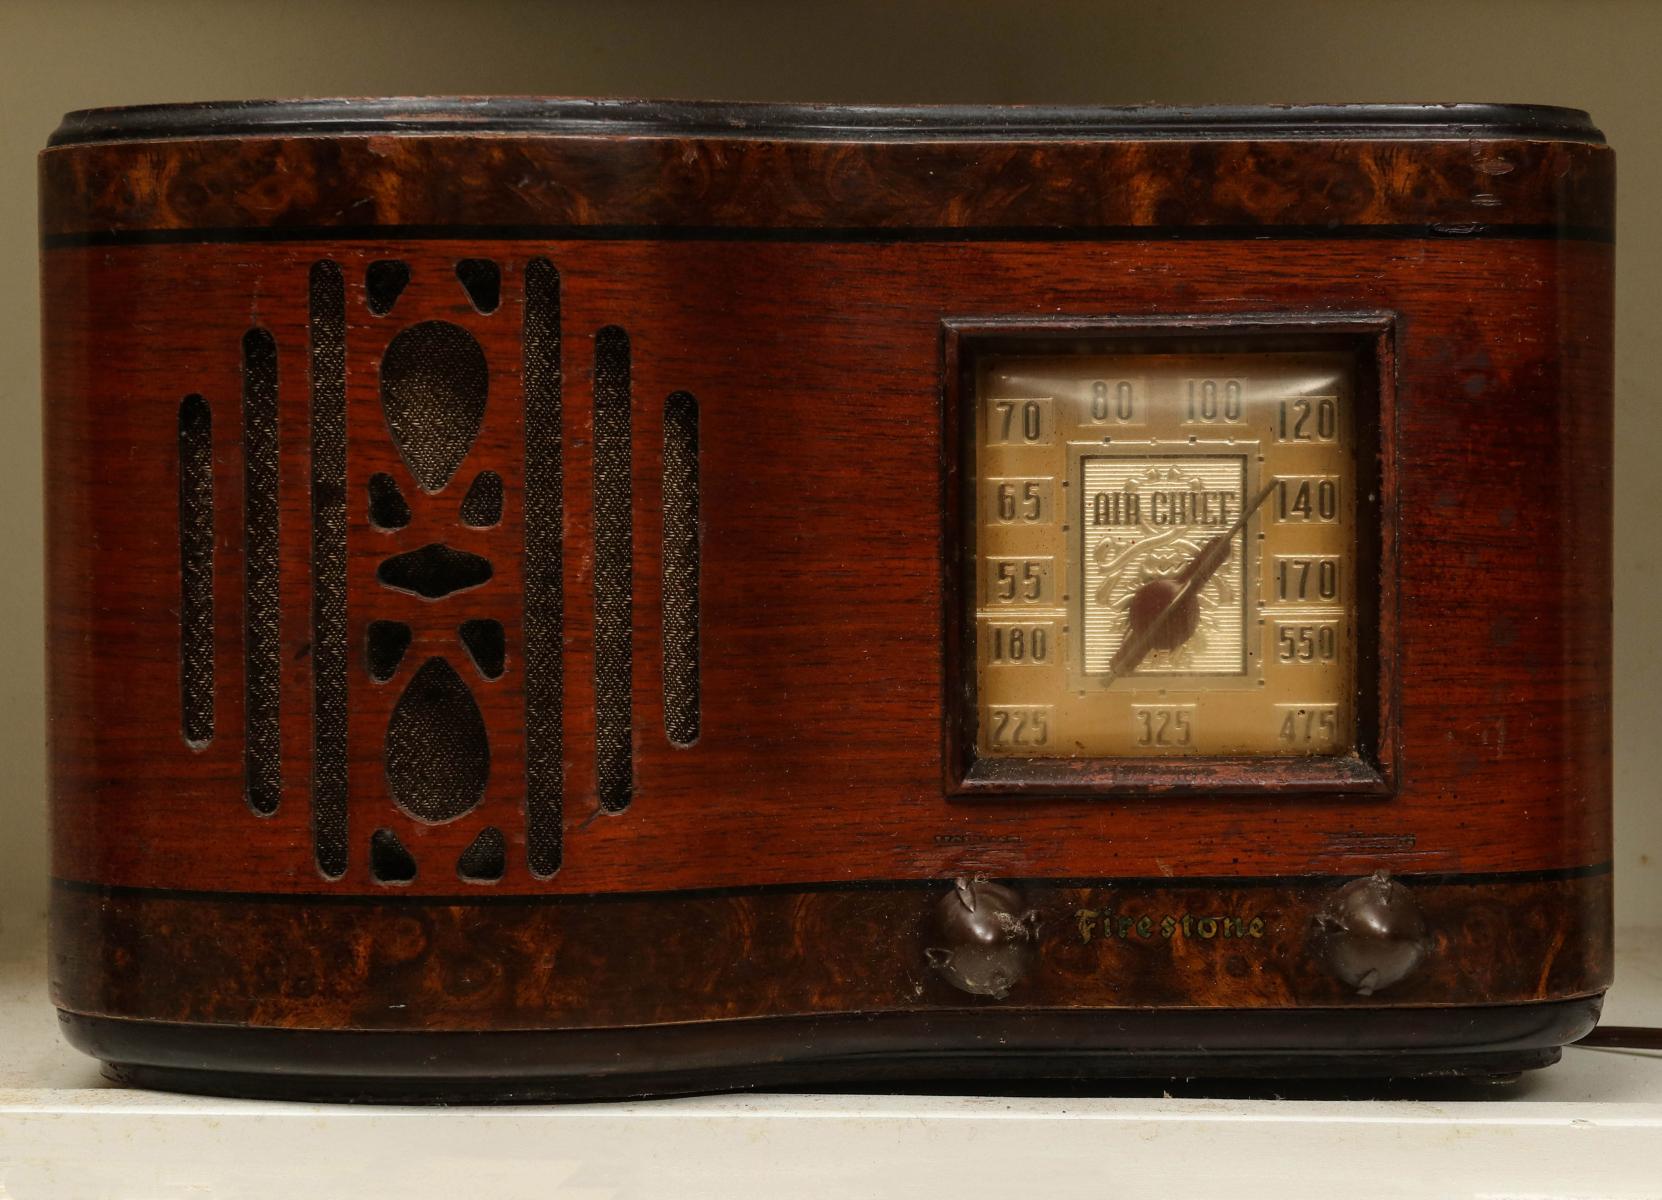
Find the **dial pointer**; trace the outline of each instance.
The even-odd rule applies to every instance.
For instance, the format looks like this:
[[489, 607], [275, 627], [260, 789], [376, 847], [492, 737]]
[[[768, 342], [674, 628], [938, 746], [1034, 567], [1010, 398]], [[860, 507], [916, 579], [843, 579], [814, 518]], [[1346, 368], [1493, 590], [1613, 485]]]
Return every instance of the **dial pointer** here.
[[[1273, 481], [1263, 488], [1228, 529], [1209, 540], [1181, 571], [1174, 576], [1153, 580], [1145, 584], [1133, 595], [1126, 636], [1110, 662], [1104, 686], [1135, 670], [1151, 651], [1157, 648], [1176, 649], [1193, 633], [1192, 624], [1172, 641], [1169, 628], [1179, 616], [1192, 613], [1194, 601], [1200, 590], [1230, 556], [1230, 543], [1276, 488]], [[1151, 613], [1147, 613], [1148, 601], [1159, 606]], [[1159, 645], [1164, 637], [1170, 645]]]

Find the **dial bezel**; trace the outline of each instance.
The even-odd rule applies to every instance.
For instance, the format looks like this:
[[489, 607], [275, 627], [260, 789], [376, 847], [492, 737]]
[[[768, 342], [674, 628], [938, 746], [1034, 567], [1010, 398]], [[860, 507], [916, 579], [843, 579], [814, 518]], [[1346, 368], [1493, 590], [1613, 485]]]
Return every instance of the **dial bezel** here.
[[[1333, 793], [1387, 795], [1395, 791], [1400, 736], [1396, 705], [1397, 621], [1395, 413], [1395, 314], [1364, 310], [1342, 314], [964, 319], [943, 321], [943, 581], [945, 600], [944, 788], [949, 796], [1116, 796], [1173, 793]], [[978, 559], [973, 423], [978, 359], [988, 355], [1245, 353], [1278, 351], [1343, 352], [1354, 359], [1357, 586], [1355, 590], [1354, 748], [1347, 754], [1311, 756], [1216, 755], [1184, 757], [1019, 758], [979, 754], [974, 603]]]

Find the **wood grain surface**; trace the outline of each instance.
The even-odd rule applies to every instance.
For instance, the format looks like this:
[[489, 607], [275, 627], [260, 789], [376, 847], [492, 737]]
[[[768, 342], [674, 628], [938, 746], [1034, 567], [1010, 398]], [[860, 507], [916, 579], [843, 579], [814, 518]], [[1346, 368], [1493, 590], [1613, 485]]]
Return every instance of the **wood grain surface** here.
[[[1540, 139], [780, 140], [759, 132], [700, 138], [440, 134], [206, 138], [67, 145], [42, 156], [42, 202], [55, 985], [66, 1009], [118, 1018], [318, 1029], [528, 1029], [963, 1006], [967, 999], [918, 966], [920, 911], [955, 875], [1020, 879], [1044, 911], [1045, 949], [1022, 1005], [1254, 1008], [1531, 1003], [1600, 992], [1609, 977], [1612, 162], [1603, 146]], [[1391, 734], [1373, 789], [954, 796], [944, 751], [956, 684], [947, 635], [956, 603], [943, 498], [958, 449], [949, 438], [948, 329], [996, 320], [1226, 322], [1246, 316], [1297, 327], [1358, 318], [1390, 331], [1376, 477], [1380, 574], [1360, 609], [1378, 615], [1379, 728]], [[562, 334], [564, 859], [550, 879], [529, 870], [525, 826], [524, 277], [536, 257], [559, 270]], [[312, 842], [312, 549], [308, 273], [327, 259], [346, 280], [348, 867], [337, 881], [320, 874]], [[592, 469], [595, 334], [614, 324], [628, 333], [631, 361], [633, 798], [605, 813], [595, 798]], [[282, 799], [263, 817], [244, 802], [242, 340], [256, 326], [275, 338], [278, 377]], [[480, 433], [448, 486], [427, 496], [403, 465], [381, 405], [380, 358], [399, 331], [434, 319], [461, 325], [484, 350], [489, 388]], [[490, 775], [479, 806], [450, 822], [423, 822], [395, 804], [386, 767], [387, 726], [406, 683], [431, 655], [454, 663], [484, 716]], [[660, 605], [663, 405], [682, 390], [698, 398], [701, 735], [679, 747], [664, 734]], [[1313, 964], [1309, 915], [1338, 882], [1382, 869], [1404, 879], [1424, 902], [1437, 944], [1426, 973], [1385, 997], [1357, 1002]], [[213, 414], [215, 736], [198, 749], [181, 735], [178, 410], [193, 393]], [[1266, 934], [1250, 946], [1078, 936], [1077, 913], [1112, 903], [1152, 916], [1220, 907], [1264, 914]], [[375, 576], [384, 559], [439, 541], [490, 560], [489, 582], [433, 602], [388, 589]], [[506, 672], [485, 680], [459, 647], [457, 627], [480, 617], [504, 626]], [[391, 680], [373, 681], [363, 651], [374, 620], [407, 622], [414, 641]], [[489, 826], [506, 834], [507, 871], [494, 883], [460, 878], [457, 857]], [[457, 512], [472, 477], [488, 468], [504, 481], [503, 520], [475, 530]], [[370, 523], [367, 484], [380, 471], [399, 479], [413, 519], [391, 533]], [[386, 316], [368, 306], [364, 275], [379, 259], [407, 263], [411, 282]], [[392, 885], [371, 872], [370, 835], [385, 827], [411, 852], [416, 875]], [[499, 264], [502, 304], [480, 313], [455, 277], [465, 257]]]
[[[46, 266], [52, 316], [46, 335], [56, 873], [67, 878], [166, 887], [324, 891], [307, 840], [310, 715], [305, 278], [311, 261], [330, 255], [356, 280], [372, 257], [403, 257], [415, 280], [390, 319], [350, 299], [349, 620], [355, 654], [371, 618], [409, 620], [419, 639], [405, 663], [449, 645], [463, 616], [496, 616], [510, 632], [508, 674], [474, 689], [492, 734], [492, 781], [476, 818], [407, 830], [422, 870], [413, 891], [457, 892], [451, 861], [488, 820], [520, 839], [518, 302], [526, 252], [546, 254], [563, 272], [566, 400], [566, 861], [552, 882], [531, 879], [519, 852], [498, 890], [621, 890], [971, 873], [1084, 875], [1530, 869], [1601, 862], [1608, 856], [1609, 248], [1538, 240], [836, 247], [636, 243], [120, 247], [51, 251]], [[1305, 795], [948, 802], [942, 797], [941, 318], [976, 314], [1323, 312], [1354, 308], [1398, 313], [1399, 586], [1402, 759], [1395, 797]], [[240, 799], [240, 504], [219, 508], [219, 736], [193, 752], [179, 737], [174, 412], [187, 391], [214, 406], [219, 496], [240, 497], [238, 343], [251, 322], [277, 337], [281, 394], [285, 799], [273, 818], [255, 819]], [[592, 332], [613, 322], [629, 330], [634, 350], [636, 797], [627, 812], [598, 816], [593, 796], [589, 443]], [[363, 498], [369, 473], [398, 467], [375, 394], [375, 356], [396, 326], [438, 316], [475, 330], [494, 372], [484, 430], [459, 479], [394, 535], [370, 529]], [[703, 489], [703, 736], [686, 750], [664, 739], [660, 707], [658, 479], [663, 397], [680, 388], [700, 397]], [[343, 886], [370, 888], [363, 846], [387, 804], [381, 735], [403, 679], [377, 687], [359, 670], [350, 682], [353, 860]], [[434, 604], [387, 591], [373, 579], [383, 555], [442, 538], [488, 556], [497, 570], [490, 584]], [[464, 254], [502, 259], [507, 300], [492, 318], [472, 314], [450, 268]], [[501, 472], [509, 500], [497, 529], [461, 530], [454, 511], [473, 468]]]

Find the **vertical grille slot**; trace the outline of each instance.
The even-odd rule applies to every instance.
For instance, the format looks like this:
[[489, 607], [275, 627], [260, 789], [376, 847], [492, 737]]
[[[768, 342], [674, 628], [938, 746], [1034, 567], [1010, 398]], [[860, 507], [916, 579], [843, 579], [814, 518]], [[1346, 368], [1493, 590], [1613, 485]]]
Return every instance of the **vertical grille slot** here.
[[310, 271], [309, 314], [311, 397], [312, 642], [313, 714], [312, 825], [317, 866], [326, 877], [339, 878], [348, 864], [347, 793], [346, 486], [345, 286], [339, 265], [328, 260], [316, 262]]
[[277, 364], [275, 340], [266, 329], [248, 329], [242, 343], [244, 506], [245, 792], [248, 805], [262, 816], [275, 812], [281, 800], [280, 684], [279, 463], [277, 420]]
[[697, 741], [700, 733], [700, 681], [699, 600], [700, 574], [698, 408], [695, 397], [683, 390], [671, 394], [665, 402], [662, 497], [662, 599], [663, 697], [666, 738], [675, 746], [686, 747]]
[[627, 808], [632, 795], [632, 545], [631, 482], [631, 354], [628, 336], [620, 327], [607, 326], [596, 333], [593, 394], [593, 457], [595, 736], [597, 792], [603, 810], [614, 812]]
[[524, 671], [527, 851], [530, 870], [538, 877], [552, 876], [561, 865], [563, 830], [563, 467], [560, 279], [550, 261], [538, 257], [527, 264], [522, 339], [525, 416], [524, 509]]
[[178, 410], [179, 505], [181, 592], [180, 602], [181, 722], [183, 738], [192, 748], [204, 748], [214, 737], [214, 607], [213, 584], [214, 548], [214, 495], [211, 409], [201, 395], [186, 395]]

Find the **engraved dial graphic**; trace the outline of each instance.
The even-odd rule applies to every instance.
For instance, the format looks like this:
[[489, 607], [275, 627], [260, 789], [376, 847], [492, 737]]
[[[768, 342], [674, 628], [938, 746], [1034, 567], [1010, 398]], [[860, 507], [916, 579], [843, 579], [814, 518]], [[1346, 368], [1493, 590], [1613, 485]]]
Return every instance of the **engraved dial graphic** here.
[[1354, 747], [1356, 508], [1352, 358], [1342, 353], [1251, 353], [1013, 355], [987, 357], [977, 364], [973, 440], [976, 563], [974, 600], [978, 751], [989, 756], [1064, 758], [1234, 754], [1300, 756], [1349, 753]]

